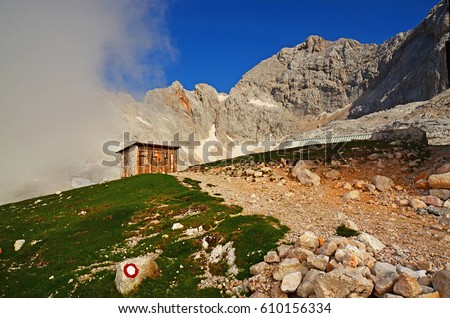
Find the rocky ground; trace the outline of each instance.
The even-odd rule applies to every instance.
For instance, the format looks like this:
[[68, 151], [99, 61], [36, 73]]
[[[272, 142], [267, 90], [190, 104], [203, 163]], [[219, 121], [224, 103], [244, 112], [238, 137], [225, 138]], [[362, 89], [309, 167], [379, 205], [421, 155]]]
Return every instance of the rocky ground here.
[[[212, 168], [208, 170], [180, 172], [178, 177], [199, 180], [203, 189], [212, 195], [222, 197], [226, 203], [242, 206], [244, 214], [262, 214], [272, 216], [291, 228], [284, 240], [284, 244], [295, 242], [306, 230], [322, 237], [328, 237], [336, 234], [336, 228], [346, 220], [350, 220], [359, 231], [371, 234], [387, 246], [376, 255], [377, 259], [391, 264], [413, 267], [424, 261], [429, 262], [429, 270], [436, 271], [450, 267], [450, 220], [448, 191], [434, 189], [430, 190], [427, 178], [439, 168], [441, 172], [450, 169], [447, 165], [450, 161], [450, 146], [429, 146], [429, 158], [423, 158], [419, 152], [394, 147], [391, 151], [382, 150], [376, 151], [364, 158], [345, 158], [345, 161], [334, 161], [332, 165], [317, 164], [316, 162], [304, 162], [304, 167], [292, 167], [276, 161], [271, 164], [237, 165]], [[320, 179], [312, 178], [311, 185], [304, 185], [292, 174], [296, 169], [304, 170], [305, 167]], [[376, 175], [385, 176], [392, 180], [382, 180], [373, 179]], [[430, 196], [430, 192], [442, 197]], [[374, 186], [379, 180], [381, 185]]]

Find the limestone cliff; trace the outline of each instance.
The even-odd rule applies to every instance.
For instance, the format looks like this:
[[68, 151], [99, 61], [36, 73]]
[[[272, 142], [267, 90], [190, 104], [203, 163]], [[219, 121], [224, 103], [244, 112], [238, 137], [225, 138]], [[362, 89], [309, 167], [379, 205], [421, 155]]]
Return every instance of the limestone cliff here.
[[167, 88], [151, 90], [146, 95], [142, 103], [135, 102], [123, 104], [117, 101], [118, 108], [123, 110], [120, 131], [130, 131], [134, 140], [171, 141], [175, 133], [180, 133], [181, 138], [186, 139], [189, 134], [194, 132], [196, 140], [201, 142], [218, 140], [224, 146], [231, 141], [262, 140], [266, 135], [276, 140], [293, 137], [303, 132], [318, 129], [333, 121], [359, 117], [407, 103], [428, 100], [445, 90], [447, 83], [445, 56], [445, 41], [450, 37], [446, 1], [437, 4], [416, 28], [405, 33], [401, 33], [381, 44], [363, 44], [351, 39], [342, 39], [332, 42], [317, 36], [310, 36], [302, 43], [292, 48], [286, 48], [258, 64], [244, 75], [229, 94], [219, 94], [211, 85], [198, 84], [193, 91], [186, 91], [178, 81]]

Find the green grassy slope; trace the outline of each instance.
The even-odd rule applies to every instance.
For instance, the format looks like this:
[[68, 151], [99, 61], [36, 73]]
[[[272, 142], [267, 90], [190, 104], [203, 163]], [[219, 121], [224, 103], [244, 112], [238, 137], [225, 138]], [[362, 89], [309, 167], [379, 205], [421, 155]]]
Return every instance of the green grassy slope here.
[[[142, 255], [159, 249], [163, 251], [156, 261], [163, 273], [156, 280], [148, 279], [130, 297], [214, 297], [222, 295], [218, 289], [197, 289], [205, 260], [192, 255], [201, 249], [201, 241], [207, 234], [219, 244], [233, 240], [241, 277], [248, 275], [248, 268], [259, 260], [288, 230], [276, 220], [259, 216], [240, 216], [241, 207], [224, 205], [219, 198], [213, 198], [202, 192], [194, 180], [186, 180], [183, 186], [174, 177], [165, 175], [143, 175], [42, 197], [0, 206], [0, 297], [121, 297], [114, 286], [115, 264], [123, 259]], [[183, 230], [201, 226], [207, 231], [199, 237], [186, 237]], [[14, 251], [14, 241], [25, 238], [25, 244], [19, 252]], [[172, 225], [177, 222], [182, 223], [185, 229], [172, 230]], [[127, 244], [127, 239], [139, 237], [137, 245]]]

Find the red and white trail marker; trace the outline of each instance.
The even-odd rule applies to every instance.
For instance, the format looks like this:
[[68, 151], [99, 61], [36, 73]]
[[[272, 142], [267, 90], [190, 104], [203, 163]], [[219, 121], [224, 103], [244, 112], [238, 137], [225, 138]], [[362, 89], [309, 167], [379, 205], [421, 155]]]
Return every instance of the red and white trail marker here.
[[138, 275], [139, 271], [138, 267], [134, 264], [133, 263], [129, 263], [124, 266], [124, 274], [129, 278], [134, 278]]

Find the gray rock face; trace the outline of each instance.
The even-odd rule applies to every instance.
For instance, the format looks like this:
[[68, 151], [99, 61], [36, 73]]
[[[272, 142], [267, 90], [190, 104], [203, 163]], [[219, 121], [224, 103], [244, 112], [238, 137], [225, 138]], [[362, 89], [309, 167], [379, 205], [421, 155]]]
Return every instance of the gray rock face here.
[[302, 43], [293, 48], [284, 48], [280, 52], [259, 64], [245, 75], [231, 93], [245, 97], [251, 104], [254, 99], [291, 109], [295, 112], [302, 115], [318, 115], [324, 111], [333, 112], [345, 105], [351, 104], [362, 92], [368, 83], [368, 78], [376, 73], [375, 64], [367, 71], [371, 73], [364, 76], [361, 71], [364, 65], [370, 62], [370, 58], [376, 49], [376, 45], [364, 45], [354, 40], [346, 39], [340, 39], [334, 43], [317, 36], [310, 36]]
[[393, 291], [393, 287], [396, 282], [397, 282], [399, 275], [395, 273], [393, 273], [379, 280], [375, 283], [375, 289], [378, 294], [383, 295], [387, 293], [391, 293]]
[[352, 39], [342, 39], [332, 42], [317, 36], [311, 36], [304, 42], [292, 48], [285, 48], [273, 56], [263, 61], [245, 74], [239, 82], [230, 92], [230, 96], [225, 102], [225, 107], [221, 108], [218, 120], [221, 126], [228, 120], [235, 123], [252, 118], [256, 118], [243, 129], [235, 127], [251, 139], [269, 133], [276, 137], [293, 130], [301, 123], [306, 130], [322, 125], [330, 120], [345, 116], [334, 112], [350, 108], [350, 117], [355, 118], [371, 113], [411, 102], [428, 100], [444, 90], [446, 85], [444, 45], [448, 28], [445, 3], [441, 2], [430, 13], [421, 24], [413, 30], [398, 35], [380, 45], [362, 44]]
[[[376, 49], [383, 55], [379, 61], [377, 69], [378, 73], [374, 78], [369, 80], [368, 88], [353, 105], [350, 113], [353, 118], [374, 112], [390, 108], [400, 104], [429, 99], [445, 89], [445, 62], [444, 37], [448, 29], [449, 20], [446, 16], [446, 6], [445, 1], [441, 1], [427, 16], [425, 20], [414, 29], [406, 33], [402, 33], [387, 41]], [[414, 78], [408, 77], [413, 67], [415, 74]], [[429, 82], [423, 86], [420, 84], [425, 77]], [[411, 87], [421, 87], [421, 90], [412, 91]]]

